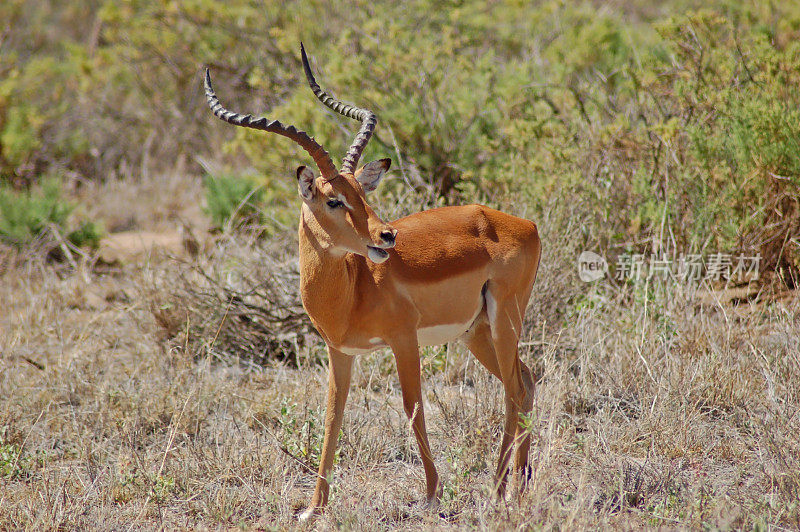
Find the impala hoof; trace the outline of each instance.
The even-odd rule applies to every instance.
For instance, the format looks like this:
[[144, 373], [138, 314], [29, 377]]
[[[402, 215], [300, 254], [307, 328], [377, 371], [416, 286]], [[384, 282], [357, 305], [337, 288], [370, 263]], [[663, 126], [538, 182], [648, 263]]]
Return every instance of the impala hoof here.
[[297, 516], [299, 522], [307, 522], [321, 514], [321, 509], [316, 507], [309, 507]]
[[443, 488], [442, 484], [437, 481], [436, 489], [433, 495], [428, 495], [424, 504], [424, 508], [427, 510], [436, 510], [439, 508], [440, 500], [442, 496], [443, 492]]
[[429, 511], [433, 511], [438, 510], [440, 501], [438, 497], [429, 497], [424, 504], [424, 509]]
[[495, 483], [494, 490], [494, 494], [498, 502], [508, 502], [510, 499], [510, 495], [507, 489], [507, 480], [505, 477], [500, 481]]

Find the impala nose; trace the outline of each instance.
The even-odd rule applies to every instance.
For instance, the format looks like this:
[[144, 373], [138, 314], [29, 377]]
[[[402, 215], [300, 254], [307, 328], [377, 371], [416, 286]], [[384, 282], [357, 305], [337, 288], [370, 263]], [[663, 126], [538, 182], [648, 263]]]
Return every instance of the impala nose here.
[[385, 230], [380, 233], [380, 236], [384, 243], [389, 247], [394, 246], [397, 231], [393, 229], [391, 230]]

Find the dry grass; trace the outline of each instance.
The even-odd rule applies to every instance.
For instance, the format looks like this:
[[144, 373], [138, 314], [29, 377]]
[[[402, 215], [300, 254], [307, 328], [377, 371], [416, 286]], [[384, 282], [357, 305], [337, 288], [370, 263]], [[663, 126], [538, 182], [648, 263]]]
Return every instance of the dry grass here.
[[[659, 528], [800, 528], [800, 301], [795, 293], [782, 298], [762, 296], [736, 306], [678, 286], [643, 286], [621, 290], [581, 285], [572, 268], [569, 223], [541, 220], [546, 253], [529, 316], [522, 354], [540, 376], [531, 426], [534, 434], [532, 487], [522, 497], [496, 502], [489, 495], [502, 417], [502, 388], [458, 345], [425, 351], [427, 409], [433, 450], [444, 482], [444, 496], [438, 513], [422, 508], [424, 476], [402, 407], [390, 352], [361, 357], [356, 365], [328, 512], [308, 528], [378, 529]], [[114, 268], [65, 268], [7, 251], [0, 265], [0, 529], [168, 529], [291, 528], [297, 526], [294, 515], [310, 498], [321, 437], [326, 379], [325, 368], [314, 362], [320, 346], [307, 344], [295, 365], [273, 362], [263, 366], [218, 356], [236, 337], [224, 310], [206, 316], [179, 296], [189, 286], [205, 287], [199, 268], [234, 283], [257, 276], [265, 264], [286, 264], [291, 244], [244, 248], [234, 238], [223, 253], [202, 254], [195, 261], [152, 255], [141, 263]], [[171, 301], [183, 314], [164, 317]]]

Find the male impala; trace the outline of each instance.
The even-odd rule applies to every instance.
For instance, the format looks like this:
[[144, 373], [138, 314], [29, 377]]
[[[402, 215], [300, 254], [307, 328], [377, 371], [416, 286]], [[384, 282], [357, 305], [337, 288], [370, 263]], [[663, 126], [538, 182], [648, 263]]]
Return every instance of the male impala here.
[[495, 483], [498, 495], [504, 494], [512, 443], [517, 442], [515, 464], [523, 485], [530, 473], [528, 462], [530, 434], [520, 427], [520, 414], [531, 410], [535, 383], [529, 368], [518, 358], [518, 344], [523, 318], [540, 261], [540, 241], [535, 223], [479, 205], [447, 207], [417, 213], [388, 224], [381, 220], [367, 203], [365, 194], [375, 189], [390, 165], [389, 158], [371, 162], [356, 170], [357, 163], [378, 122], [373, 112], [341, 103], [322, 90], [315, 80], [301, 43], [302, 64], [312, 92], [328, 107], [363, 124], [344, 157], [340, 172], [324, 148], [304, 132], [276, 121], [228, 112], [218, 101], [206, 69], [205, 90], [209, 106], [217, 117], [232, 124], [276, 133], [292, 139], [308, 152], [322, 174], [318, 176], [305, 165], [296, 170], [302, 204], [299, 228], [299, 252], [302, 304], [327, 346], [329, 358], [329, 382], [323, 450], [311, 506], [300, 516], [305, 519], [326, 506], [329, 490], [328, 482], [350, 383], [353, 357], [389, 346], [394, 353], [406, 413], [411, 420], [426, 475], [427, 500], [434, 504], [442, 493], [426, 434], [420, 377], [419, 347], [461, 339], [481, 363], [504, 384], [506, 413]]

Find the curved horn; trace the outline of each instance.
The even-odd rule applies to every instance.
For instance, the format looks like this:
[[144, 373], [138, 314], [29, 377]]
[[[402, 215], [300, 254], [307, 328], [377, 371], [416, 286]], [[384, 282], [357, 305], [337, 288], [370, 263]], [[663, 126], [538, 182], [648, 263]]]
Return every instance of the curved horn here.
[[309, 153], [325, 178], [331, 179], [339, 174], [329, 154], [324, 148], [305, 132], [297, 129], [293, 125], [286, 126], [277, 120], [270, 121], [266, 117], [254, 118], [250, 114], [244, 115], [232, 112], [224, 108], [220, 103], [212, 87], [209, 69], [205, 70], [205, 91], [208, 104], [215, 116], [222, 120], [231, 124], [279, 134], [293, 140]]
[[343, 115], [361, 121], [362, 125], [354, 140], [343, 159], [342, 172], [353, 173], [361, 155], [372, 135], [377, 123], [377, 118], [375, 114], [368, 110], [345, 104], [337, 100], [325, 92], [317, 83], [312, 73], [304, 47], [301, 42], [301, 54], [304, 71], [309, 84], [316, 97], [326, 106]]

